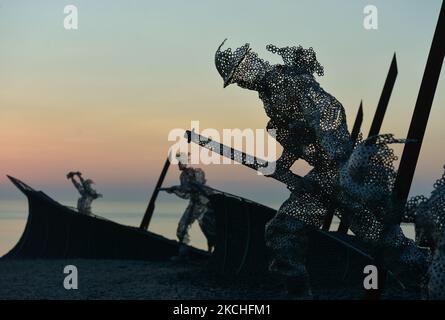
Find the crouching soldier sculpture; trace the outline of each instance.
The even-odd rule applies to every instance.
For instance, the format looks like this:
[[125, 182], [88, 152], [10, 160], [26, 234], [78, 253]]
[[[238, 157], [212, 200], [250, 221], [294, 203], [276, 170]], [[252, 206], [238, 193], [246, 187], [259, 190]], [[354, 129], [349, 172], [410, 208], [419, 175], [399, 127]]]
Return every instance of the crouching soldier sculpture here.
[[[311, 296], [309, 277], [305, 263], [308, 241], [308, 231], [321, 226], [328, 211], [333, 209], [338, 216], [347, 216], [351, 223], [351, 230], [360, 238], [374, 244], [394, 246], [396, 260], [400, 260], [406, 250], [415, 250], [414, 244], [404, 237], [399, 225], [387, 227], [387, 213], [393, 210], [389, 200], [395, 178], [393, 163], [395, 156], [387, 144], [404, 142], [387, 135], [377, 136], [364, 141], [352, 141], [347, 128], [345, 112], [340, 102], [321, 88], [313, 73], [322, 76], [324, 72], [312, 48], [292, 47], [278, 48], [272, 45], [267, 46], [267, 50], [282, 57], [284, 64], [272, 65], [258, 57], [247, 44], [233, 51], [229, 49], [222, 51], [222, 43], [216, 52], [215, 59], [216, 68], [224, 80], [224, 87], [234, 83], [242, 88], [257, 91], [270, 120], [267, 125], [267, 129], [275, 129], [277, 141], [283, 146], [283, 153], [276, 163], [276, 171], [271, 175], [287, 184], [292, 193], [279, 209], [277, 215], [266, 225], [266, 243], [271, 252], [270, 270], [284, 276], [288, 291], [293, 294]], [[290, 168], [297, 159], [305, 160], [313, 168], [298, 185], [294, 185]]]
[[178, 167], [181, 172], [180, 177], [180, 185], [164, 189], [167, 193], [172, 193], [183, 199], [189, 199], [189, 203], [178, 224], [176, 235], [180, 243], [187, 244], [190, 242], [189, 230], [193, 223], [197, 220], [201, 229], [207, 240], [208, 251], [210, 252], [214, 249], [216, 236], [214, 211], [212, 210], [208, 196], [212, 193], [210, 188], [206, 186], [205, 172], [198, 168], [194, 168], [187, 166], [185, 156], [178, 157]]
[[416, 230], [416, 241], [419, 246], [430, 248], [431, 252], [431, 259], [429, 268], [422, 285], [422, 298], [426, 299], [445, 300], [445, 172], [440, 179], [434, 184], [434, 189], [429, 198], [422, 196], [418, 196], [414, 197], [408, 202], [405, 215], [405, 222], [414, 222]]
[[[95, 183], [90, 179], [85, 180], [80, 172], [71, 172], [67, 174], [67, 179], [71, 179], [73, 184], [80, 194], [82, 196], [78, 199], [77, 206], [78, 212], [84, 214], [92, 214], [91, 207], [92, 203], [94, 200], [102, 197], [102, 195], [98, 193], [92, 186]], [[80, 180], [76, 181], [75, 177], [76, 177]]]

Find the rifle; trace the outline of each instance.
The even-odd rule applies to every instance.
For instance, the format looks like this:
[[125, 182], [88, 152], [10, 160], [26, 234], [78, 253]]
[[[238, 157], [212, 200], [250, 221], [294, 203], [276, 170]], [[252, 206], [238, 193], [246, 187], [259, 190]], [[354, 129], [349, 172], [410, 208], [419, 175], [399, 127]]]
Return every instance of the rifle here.
[[[254, 170], [258, 172], [264, 173], [266, 168], [272, 164], [267, 161], [250, 155], [243, 152], [214, 141], [211, 139], [200, 135], [192, 131], [187, 130], [184, 135], [188, 142], [193, 142], [209, 150], [217, 153], [221, 155]], [[301, 188], [312, 189], [316, 187], [313, 183], [309, 183], [300, 176], [295, 174], [289, 170], [284, 171], [280, 170], [268, 175], [264, 175], [267, 177], [272, 178], [287, 185], [288, 188], [292, 191]]]

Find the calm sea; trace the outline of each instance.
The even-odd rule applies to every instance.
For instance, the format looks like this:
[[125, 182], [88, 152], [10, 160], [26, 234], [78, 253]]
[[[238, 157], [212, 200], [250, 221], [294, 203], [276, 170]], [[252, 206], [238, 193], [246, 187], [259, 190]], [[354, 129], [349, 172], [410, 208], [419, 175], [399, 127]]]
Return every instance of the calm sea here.
[[[8, 252], [18, 241], [24, 229], [28, 213], [28, 205], [25, 199], [23, 200], [0, 200], [0, 256]], [[116, 222], [127, 225], [134, 226], [139, 226], [146, 207], [146, 202], [121, 202], [107, 201], [102, 199], [93, 203], [93, 209], [94, 213]], [[187, 205], [187, 201], [161, 201], [156, 204], [156, 209], [149, 229], [170, 239], [175, 239], [176, 226], [179, 219]], [[191, 237], [191, 244], [199, 248], [206, 249], [206, 242], [196, 222], [191, 229], [190, 233]], [[406, 234], [409, 238], [414, 238], [414, 228], [410, 225], [401, 226]], [[338, 225], [338, 220], [334, 220], [332, 227], [335, 231]], [[62, 202], [64, 205], [75, 206], [75, 202]]]

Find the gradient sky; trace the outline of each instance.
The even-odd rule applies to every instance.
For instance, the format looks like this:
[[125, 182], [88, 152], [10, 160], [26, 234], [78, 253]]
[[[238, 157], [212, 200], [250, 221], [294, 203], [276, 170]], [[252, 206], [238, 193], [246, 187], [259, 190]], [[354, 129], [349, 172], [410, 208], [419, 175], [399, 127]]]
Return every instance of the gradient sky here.
[[[202, 128], [263, 128], [268, 121], [257, 94], [233, 86], [225, 89], [213, 63], [214, 51], [224, 38], [229, 38], [227, 45], [235, 47], [248, 42], [260, 56], [274, 62], [279, 62], [278, 58], [265, 51], [266, 44], [311, 46], [316, 50], [319, 61], [325, 68], [325, 76], [319, 79], [321, 85], [344, 105], [351, 127], [361, 98], [364, 100], [365, 116], [363, 131], [367, 133], [381, 92], [393, 53], [397, 51], [399, 74], [382, 130], [405, 138], [415, 103], [438, 15], [441, 0], [376, 0], [234, 1], [184, 0], [168, 1], [104, 0], [38, 1], [0, 0], [0, 199], [20, 197], [4, 176], [8, 174], [21, 178], [32, 185], [62, 199], [75, 197], [75, 193], [64, 177], [69, 170], [80, 170], [95, 180], [98, 188], [108, 198], [119, 200], [144, 200], [152, 189], [171, 143], [167, 141], [168, 132], [174, 128], [189, 128], [191, 120], [199, 120]], [[416, 175], [412, 193], [429, 193], [434, 181], [442, 174], [445, 161], [443, 120], [445, 113], [444, 77], [442, 73]], [[279, 202], [287, 195], [284, 187], [239, 166], [214, 166], [206, 168], [209, 184], [269, 204]], [[68, 31], [63, 28], [63, 7], [68, 4], [77, 5], [79, 12], [79, 31]], [[363, 28], [363, 8], [368, 4], [376, 5], [379, 10], [379, 31], [368, 31]], [[166, 184], [176, 183], [177, 171], [171, 170]], [[303, 163], [295, 166], [297, 173], [307, 170]]]

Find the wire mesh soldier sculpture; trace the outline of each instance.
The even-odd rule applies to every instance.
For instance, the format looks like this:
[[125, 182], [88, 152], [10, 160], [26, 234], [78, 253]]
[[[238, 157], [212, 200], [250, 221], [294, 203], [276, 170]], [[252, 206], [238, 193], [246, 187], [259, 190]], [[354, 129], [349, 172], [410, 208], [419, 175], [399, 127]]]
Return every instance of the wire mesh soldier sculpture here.
[[207, 240], [208, 251], [212, 252], [214, 248], [216, 239], [215, 220], [214, 212], [211, 207], [208, 197], [211, 193], [211, 189], [206, 186], [206, 180], [204, 171], [199, 168], [192, 168], [187, 165], [188, 161], [186, 156], [183, 154], [178, 156], [178, 167], [180, 171], [180, 185], [164, 189], [167, 193], [172, 193], [183, 199], [189, 199], [189, 203], [178, 224], [176, 235], [180, 243], [187, 244], [190, 242], [189, 229], [195, 221], [198, 221], [200, 227]]
[[[84, 214], [92, 214], [91, 208], [92, 202], [96, 199], [103, 197], [102, 194], [97, 193], [97, 191], [91, 186], [95, 183], [90, 179], [85, 180], [80, 172], [69, 172], [67, 175], [67, 179], [70, 179], [75, 187], [77, 189], [81, 196], [78, 200], [77, 205], [78, 212]], [[76, 175], [80, 181], [75, 180]]]
[[441, 177], [434, 185], [434, 189], [429, 198], [422, 196], [417, 196], [410, 199], [407, 204], [406, 208], [404, 222], [414, 222], [416, 229], [416, 241], [419, 246], [430, 248], [432, 254], [429, 268], [424, 280], [422, 296], [426, 299], [445, 299], [445, 172]]
[[282, 57], [284, 64], [272, 65], [258, 57], [256, 53], [252, 52], [247, 44], [233, 51], [229, 49], [222, 51], [223, 42], [218, 49], [215, 56], [216, 67], [224, 81], [224, 87], [235, 83], [242, 88], [257, 91], [270, 120], [267, 125], [267, 129], [275, 129], [277, 141], [283, 146], [283, 153], [276, 163], [276, 172], [271, 176], [280, 176], [280, 181], [290, 181], [293, 174], [289, 169], [296, 160], [303, 159], [314, 168], [303, 178], [302, 184], [297, 185], [287, 184], [292, 193], [289, 199], [284, 202], [276, 215], [266, 226], [266, 242], [271, 251], [270, 270], [285, 276], [289, 292], [311, 296], [309, 278], [305, 264], [308, 237], [307, 233], [314, 228], [319, 228], [329, 209], [334, 209], [339, 217], [344, 216], [351, 220], [351, 230], [362, 239], [385, 245], [394, 250], [397, 261], [407, 249], [416, 251], [413, 243], [408, 241], [397, 224], [388, 222], [393, 208], [388, 196], [391, 192], [395, 177], [395, 171], [393, 167], [394, 155], [388, 144], [405, 142], [386, 135], [371, 137], [364, 141], [352, 141], [346, 125], [346, 118], [343, 106], [331, 95], [322, 89], [313, 74], [324, 75], [323, 68], [316, 59], [316, 55], [312, 48], [267, 46], [267, 50]]

